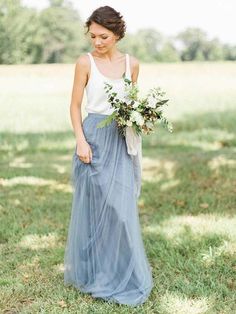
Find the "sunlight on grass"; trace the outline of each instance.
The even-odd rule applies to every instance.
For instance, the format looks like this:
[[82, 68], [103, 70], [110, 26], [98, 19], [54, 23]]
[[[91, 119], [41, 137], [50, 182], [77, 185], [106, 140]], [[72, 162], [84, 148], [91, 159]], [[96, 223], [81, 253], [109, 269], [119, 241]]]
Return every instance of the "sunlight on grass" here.
[[61, 155], [57, 157], [58, 160], [63, 161], [71, 161], [72, 160], [72, 156], [70, 154], [68, 155]]
[[25, 139], [26, 140], [23, 140], [16, 144], [16, 150], [18, 151], [22, 151], [29, 147], [29, 141]]
[[197, 140], [190, 141], [183, 139], [181, 140], [177, 141], [171, 141], [171, 144], [178, 145], [188, 146], [201, 148], [202, 150], [209, 151], [213, 151], [221, 149], [223, 146], [221, 142], [217, 141], [213, 142], [214, 143], [203, 141], [195, 141]]
[[60, 263], [62, 264], [53, 265], [55, 266], [53, 267], [56, 272], [60, 273], [64, 273], [65, 267], [64, 269], [64, 264]]
[[161, 297], [160, 306], [161, 313], [170, 314], [203, 314], [207, 312], [210, 308], [210, 303], [207, 298], [195, 299], [191, 299], [172, 293], [168, 292], [163, 296]]
[[196, 147], [200, 148], [205, 151], [213, 151], [218, 150], [222, 148], [224, 144], [223, 143], [224, 141], [231, 140], [235, 138], [235, 135], [225, 130], [212, 129], [208, 128], [204, 128], [202, 129], [198, 129], [194, 131], [188, 132], [178, 132], [174, 137], [170, 137], [168, 141], [169, 146], [170, 145], [178, 145], [185, 146]]
[[32, 163], [26, 163], [25, 161], [25, 157], [19, 157], [15, 158], [12, 162], [9, 163], [9, 167], [20, 168], [30, 168], [32, 167]]
[[69, 184], [65, 184], [59, 183], [55, 180], [51, 180], [30, 176], [17, 176], [19, 177], [15, 177], [8, 179], [0, 178], [0, 185], [8, 187], [19, 185], [23, 185], [42, 186], [49, 186], [52, 191], [58, 190], [59, 191], [67, 192], [68, 193], [72, 193], [72, 186]]
[[228, 241], [224, 241], [223, 245], [222, 245], [218, 247], [212, 247], [210, 246], [207, 252], [203, 253], [202, 252], [202, 257], [203, 261], [206, 266], [210, 266], [214, 264], [216, 258], [222, 255], [223, 254], [233, 255], [236, 254], [236, 243], [234, 242]]
[[7, 152], [13, 150], [13, 145], [9, 144], [11, 143], [5, 142], [4, 140], [0, 140], [2, 141], [0, 145], [0, 150], [4, 152], [6, 151]]
[[67, 173], [66, 172], [66, 167], [58, 164], [54, 164], [53, 163], [52, 168], [56, 169], [57, 172], [61, 174]]
[[151, 233], [162, 233], [168, 238], [172, 240], [177, 240], [180, 235], [186, 230], [186, 227], [190, 229], [193, 234], [198, 235], [203, 235], [211, 233], [214, 234], [224, 235], [228, 237], [232, 240], [236, 240], [236, 217], [227, 217], [210, 214], [201, 214], [197, 216], [175, 216], [169, 219], [164, 221], [161, 225], [151, 225], [144, 228], [146, 232]]
[[180, 180], [169, 180], [169, 182], [164, 183], [160, 186], [160, 190], [162, 191], [170, 189], [174, 187], [175, 187], [180, 184]]
[[23, 237], [19, 243], [19, 247], [32, 249], [33, 250], [44, 249], [48, 248], [52, 248], [56, 246], [58, 246], [58, 238], [57, 234], [53, 233], [49, 233], [48, 235], [42, 235], [42, 236], [35, 234], [30, 234]]
[[211, 162], [210, 160], [209, 162], [208, 165], [209, 166], [211, 170], [216, 171], [214, 172], [219, 173], [220, 168], [223, 166], [232, 167], [236, 167], [236, 160], [232, 159], [228, 159], [226, 156], [222, 155], [212, 158]]
[[15, 145], [11, 144], [3, 139], [0, 146], [0, 150], [3, 151], [12, 151], [14, 150], [20, 152], [18, 151], [23, 151], [28, 148], [29, 148], [29, 141], [26, 139], [19, 139]]
[[49, 180], [41, 178], [30, 176], [17, 176], [19, 177], [15, 177], [8, 179], [0, 178], [0, 185], [4, 186], [8, 186], [23, 185], [28, 185], [43, 186], [55, 184], [56, 181], [54, 180]]
[[9, 203], [13, 203], [12, 204], [17, 206], [21, 204], [21, 200], [17, 199], [13, 199], [9, 200], [11, 202]]
[[66, 139], [50, 140], [46, 138], [41, 138], [37, 146], [37, 149], [44, 150], [48, 150], [46, 151], [53, 150], [59, 150], [64, 149], [69, 151], [70, 150], [74, 148], [75, 148], [75, 144], [76, 142], [73, 136], [73, 134], [70, 139]]
[[154, 159], [147, 157], [143, 157], [142, 160], [142, 176], [143, 180], [153, 182], [158, 182], [161, 180], [166, 179], [171, 180], [174, 178], [176, 166], [176, 163], [172, 161], [168, 160], [164, 160]]

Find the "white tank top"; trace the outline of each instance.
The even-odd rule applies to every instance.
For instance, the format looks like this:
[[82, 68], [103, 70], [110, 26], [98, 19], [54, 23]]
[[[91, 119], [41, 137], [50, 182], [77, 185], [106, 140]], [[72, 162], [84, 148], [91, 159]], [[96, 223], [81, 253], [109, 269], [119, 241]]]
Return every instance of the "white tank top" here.
[[[105, 114], [109, 115], [115, 110], [111, 106], [107, 99], [107, 94], [104, 88], [105, 86], [104, 81], [110, 84], [114, 87], [113, 90], [118, 92], [119, 95], [124, 96], [124, 90], [125, 86], [123, 78], [117, 79], [110, 78], [105, 76], [101, 73], [97, 67], [94, 59], [91, 53], [86, 53], [89, 55], [91, 67], [90, 68], [90, 75], [89, 79], [85, 88], [86, 92], [87, 101], [85, 107], [86, 112]], [[130, 68], [129, 55], [125, 53], [126, 59], [126, 69], [125, 74], [126, 78], [131, 79], [131, 73]]]

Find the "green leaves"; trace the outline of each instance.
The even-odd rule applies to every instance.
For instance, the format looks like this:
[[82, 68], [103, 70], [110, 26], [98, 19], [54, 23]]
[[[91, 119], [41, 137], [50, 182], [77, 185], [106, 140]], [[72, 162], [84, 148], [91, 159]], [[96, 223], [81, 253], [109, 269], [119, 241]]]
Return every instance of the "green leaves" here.
[[160, 119], [163, 125], [168, 131], [172, 133], [173, 131], [173, 127], [171, 123], [163, 116], [162, 115]]
[[96, 127], [98, 128], [102, 128], [107, 126], [111, 124], [114, 119], [115, 121], [116, 112], [113, 112], [113, 113], [99, 123], [98, 123]]
[[162, 107], [164, 105], [170, 100], [168, 99], [164, 99], [165, 92], [159, 87], [155, 87], [149, 90], [148, 94], [143, 98], [139, 98], [138, 95], [139, 89], [137, 83], [133, 83], [130, 79], [124, 77], [124, 93], [115, 92], [112, 85], [106, 82], [104, 88], [107, 95], [107, 100], [108, 102], [114, 110], [113, 114], [109, 116], [98, 124], [97, 127], [100, 128], [107, 126], [114, 120], [117, 122], [118, 129], [121, 134], [125, 135], [125, 130], [127, 126], [132, 126], [136, 134], [141, 135], [142, 133], [147, 134], [151, 134], [154, 130], [154, 124], [159, 121], [165, 126], [170, 133], [173, 129], [171, 123], [163, 116]]

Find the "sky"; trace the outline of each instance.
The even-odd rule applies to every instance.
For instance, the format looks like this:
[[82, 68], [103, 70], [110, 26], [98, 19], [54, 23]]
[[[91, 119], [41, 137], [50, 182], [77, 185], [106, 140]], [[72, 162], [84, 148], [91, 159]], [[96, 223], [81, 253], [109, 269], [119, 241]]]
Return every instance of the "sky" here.
[[[70, 0], [76, 10], [77, 9], [83, 21], [85, 21], [92, 11], [101, 6], [107, 5], [111, 6], [122, 14], [126, 22], [127, 28], [127, 32], [133, 33], [139, 29], [144, 28], [151, 27], [156, 29], [165, 35], [169, 36], [173, 36], [182, 31], [187, 27], [199, 27], [207, 33], [209, 39], [218, 38], [224, 43], [236, 44], [236, 0], [161, 0], [147, 0], [143, 1], [131, 0], [109, 0], [105, 1], [101, 0], [90, 0], [84, 1]], [[45, 0], [22, 0], [23, 4], [40, 9], [47, 7], [49, 1]]]

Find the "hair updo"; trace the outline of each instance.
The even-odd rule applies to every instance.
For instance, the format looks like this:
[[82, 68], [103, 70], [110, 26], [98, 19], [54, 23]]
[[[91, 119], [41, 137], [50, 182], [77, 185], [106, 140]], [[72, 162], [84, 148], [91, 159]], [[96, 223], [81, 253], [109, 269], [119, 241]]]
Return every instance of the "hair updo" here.
[[116, 10], [109, 6], [102, 6], [95, 10], [87, 20], [85, 24], [87, 28], [87, 30], [86, 34], [88, 33], [90, 25], [94, 22], [106, 28], [114, 33], [114, 34], [119, 36], [118, 40], [122, 39], [125, 35], [126, 27], [125, 21], [123, 20], [123, 16], [118, 12]]

